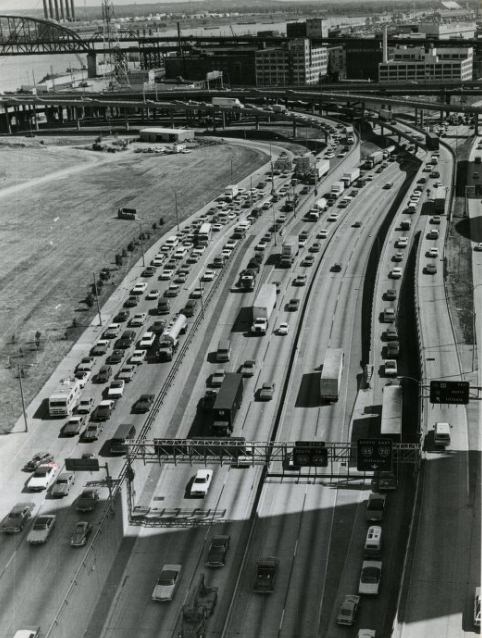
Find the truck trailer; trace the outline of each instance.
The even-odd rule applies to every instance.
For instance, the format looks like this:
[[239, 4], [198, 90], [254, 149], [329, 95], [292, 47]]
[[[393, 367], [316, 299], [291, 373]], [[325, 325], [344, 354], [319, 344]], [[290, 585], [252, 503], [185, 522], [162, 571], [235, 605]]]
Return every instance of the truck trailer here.
[[338, 181], [334, 183], [333, 184], [331, 188], [331, 195], [333, 198], [337, 198], [344, 192], [345, 188], [345, 183], [342, 181]]
[[428, 150], [438, 150], [440, 145], [439, 138], [435, 133], [427, 132], [425, 136], [425, 143]]
[[434, 189], [433, 197], [434, 201], [434, 205], [433, 209], [436, 214], [443, 215], [445, 214], [446, 192], [446, 187], [441, 186]]
[[379, 151], [375, 151], [368, 156], [365, 163], [365, 167], [369, 169], [370, 169], [374, 167], [383, 161], [383, 152], [384, 151], [380, 150]]
[[226, 109], [235, 109], [233, 108], [243, 109], [244, 105], [240, 102], [238, 98], [228, 97], [212, 97], [212, 105], [216, 107], [220, 107]]
[[171, 361], [178, 346], [180, 335], [185, 333], [187, 329], [187, 317], [183, 314], [179, 314], [169, 327], [165, 330], [161, 336], [158, 351], [159, 357], [161, 361]]
[[231, 201], [237, 196], [239, 191], [237, 185], [228, 185], [225, 189], [225, 197]]
[[287, 237], [282, 246], [282, 250], [280, 264], [281, 267], [287, 268], [291, 267], [297, 254], [299, 249], [298, 242], [298, 238], [294, 236]]
[[233, 430], [235, 418], [242, 401], [243, 395], [243, 378], [241, 374], [237, 373], [226, 373], [225, 377], [215, 401], [212, 410], [212, 428], [217, 436], [229, 436]]
[[251, 328], [251, 334], [266, 334], [269, 320], [276, 303], [277, 291], [277, 287], [275, 284], [265, 283], [261, 287], [255, 300], [252, 310], [253, 322]]
[[360, 174], [360, 168], [356, 167], [345, 173], [344, 173], [342, 178], [341, 179], [345, 186], [346, 189], [350, 186], [359, 178]]
[[311, 168], [309, 175], [307, 177], [307, 181], [312, 184], [316, 184], [319, 180], [327, 174], [330, 168], [330, 161], [327, 159], [316, 159], [314, 164]]
[[332, 402], [338, 402], [342, 374], [343, 370], [343, 364], [344, 354], [342, 349], [328, 349], [326, 352], [320, 379], [320, 395], [322, 400]]

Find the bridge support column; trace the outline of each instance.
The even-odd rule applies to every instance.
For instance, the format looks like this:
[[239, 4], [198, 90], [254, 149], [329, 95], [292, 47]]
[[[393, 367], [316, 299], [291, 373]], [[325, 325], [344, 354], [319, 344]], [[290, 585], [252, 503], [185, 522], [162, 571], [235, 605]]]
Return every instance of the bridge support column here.
[[225, 111], [222, 111], [222, 128], [225, 129], [226, 127], [226, 115]]
[[422, 108], [420, 111], [420, 126], [423, 127], [424, 125], [424, 111]]
[[295, 137], [296, 137], [297, 133], [297, 128], [296, 121], [293, 117], [292, 126], [292, 136]]
[[258, 131], [259, 131], [259, 119], [256, 115], [255, 120], [255, 130]]
[[94, 52], [89, 52], [87, 55], [87, 74], [88, 78], [95, 78], [96, 76], [96, 53]]
[[10, 120], [9, 110], [8, 112], [8, 107], [4, 107], [3, 111], [0, 115], [0, 131], [5, 132], [9, 134], [11, 134]]
[[474, 136], [478, 136], [479, 134], [479, 118], [478, 114], [479, 113], [475, 114], [474, 129]]
[[37, 132], [39, 129], [39, 125], [37, 115], [37, 111], [36, 106], [37, 105], [33, 104], [33, 117], [34, 127]]
[[130, 129], [129, 128], [129, 124], [128, 113], [127, 109], [124, 109], [125, 123], [126, 131], [127, 133]]
[[417, 125], [418, 121], [418, 109], [419, 108], [415, 107], [414, 112], [414, 124]]
[[170, 124], [171, 128], [174, 128], [174, 115], [172, 109], [170, 112]]

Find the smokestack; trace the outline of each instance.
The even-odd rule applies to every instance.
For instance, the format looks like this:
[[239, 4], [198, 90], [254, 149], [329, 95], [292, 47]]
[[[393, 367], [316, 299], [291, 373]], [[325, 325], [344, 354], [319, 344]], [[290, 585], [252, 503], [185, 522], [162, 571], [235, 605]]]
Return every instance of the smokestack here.
[[70, 14], [70, 7], [69, 0], [64, 0], [65, 2], [65, 16], [68, 21], [72, 20], [71, 19]]
[[65, 19], [64, 12], [64, 7], [63, 0], [59, 0], [60, 4], [60, 12], [61, 20], [63, 21]]
[[55, 17], [56, 21], [59, 21], [59, 11], [58, 0], [54, 0], [55, 10]]
[[47, 0], [43, 0], [43, 7], [44, 15], [44, 19], [48, 19], [48, 13]]
[[49, 19], [53, 19], [54, 14], [53, 7], [53, 0], [48, 0], [49, 8], [49, 16], [48, 14]]
[[75, 21], [75, 13], [74, 4], [74, 0], [70, 0], [71, 10], [70, 9], [71, 19], [73, 21]]
[[388, 61], [388, 53], [387, 32], [387, 26], [385, 26], [383, 32], [383, 63], [387, 63]]

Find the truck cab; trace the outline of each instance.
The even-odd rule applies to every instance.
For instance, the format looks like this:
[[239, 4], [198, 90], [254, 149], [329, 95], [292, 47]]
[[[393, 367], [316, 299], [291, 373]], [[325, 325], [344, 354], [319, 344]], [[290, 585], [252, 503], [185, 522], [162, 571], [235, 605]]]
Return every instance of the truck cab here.
[[274, 557], [258, 559], [256, 566], [256, 574], [254, 586], [254, 591], [258, 593], [264, 593], [268, 594], [272, 593], [274, 589], [279, 562], [278, 558]]

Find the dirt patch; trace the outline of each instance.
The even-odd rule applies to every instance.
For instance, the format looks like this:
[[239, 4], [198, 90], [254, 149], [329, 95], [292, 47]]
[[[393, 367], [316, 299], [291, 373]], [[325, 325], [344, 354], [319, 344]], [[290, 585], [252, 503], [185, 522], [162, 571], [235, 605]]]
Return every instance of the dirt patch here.
[[[101, 303], [106, 300], [132, 263], [139, 258], [141, 246], [140, 235], [150, 237], [142, 241], [144, 249], [175, 224], [175, 198], [180, 219], [187, 217], [220, 193], [226, 184], [239, 181], [267, 160], [260, 151], [236, 145], [220, 144], [198, 148], [189, 154], [168, 155], [135, 154], [131, 151], [112, 155], [97, 154], [72, 148], [30, 144], [24, 148], [18, 146], [0, 147], [0, 163], [4, 152], [5, 181], [2, 181], [0, 222], [3, 238], [0, 277], [0, 349], [1, 353], [0, 378], [2, 389], [0, 431], [8, 431], [21, 413], [18, 374], [22, 374], [26, 403], [32, 399], [95, 313], [83, 303], [92, 284], [93, 275], [107, 266], [113, 277], [102, 288]], [[137, 208], [143, 224], [116, 219], [117, 208], [124, 205]], [[124, 250], [126, 255], [121, 267], [116, 266], [115, 257]], [[134, 240], [138, 240], [132, 252], [125, 249]], [[165, 220], [164, 226], [158, 225], [161, 217]]]

